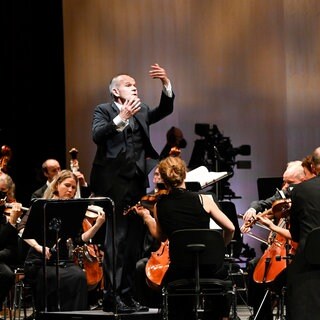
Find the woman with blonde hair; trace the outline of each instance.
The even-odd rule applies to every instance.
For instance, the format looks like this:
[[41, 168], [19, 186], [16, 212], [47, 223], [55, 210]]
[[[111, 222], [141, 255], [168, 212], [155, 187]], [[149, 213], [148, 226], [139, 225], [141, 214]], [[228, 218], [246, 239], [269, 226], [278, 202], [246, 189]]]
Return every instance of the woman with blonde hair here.
[[[68, 252], [68, 239], [61, 239], [58, 244], [59, 248], [59, 260], [61, 263], [59, 271], [60, 283], [60, 311], [66, 311], [83, 310], [88, 309], [87, 295], [88, 291], [86, 276], [85, 272], [75, 263], [73, 257], [69, 257]], [[30, 280], [35, 290], [37, 311], [43, 310], [43, 274], [42, 270], [43, 250], [43, 246], [34, 239], [24, 239], [31, 246], [25, 262], [25, 275]], [[58, 173], [45, 192], [44, 199], [73, 199], [76, 193], [78, 180], [76, 175], [69, 170], [63, 170]], [[49, 238], [45, 248], [45, 258], [47, 261], [46, 274], [47, 272], [47, 303], [48, 311], [57, 311], [56, 261], [55, 250], [51, 250], [55, 245]], [[79, 230], [78, 239], [72, 239], [74, 245], [78, 244], [81, 245], [92, 238], [105, 221], [105, 215], [103, 211], [98, 217], [95, 224], [85, 232]]]

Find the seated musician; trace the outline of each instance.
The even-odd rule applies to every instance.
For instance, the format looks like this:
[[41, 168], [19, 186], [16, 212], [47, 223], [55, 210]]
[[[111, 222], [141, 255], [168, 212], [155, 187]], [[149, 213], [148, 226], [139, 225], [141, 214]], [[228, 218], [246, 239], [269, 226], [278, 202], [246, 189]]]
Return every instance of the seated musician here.
[[[230, 242], [233, 236], [235, 228], [231, 221], [227, 217], [219, 208], [213, 200], [211, 196], [199, 194], [194, 192], [187, 191], [185, 186], [186, 170], [186, 166], [183, 160], [178, 157], [167, 157], [159, 163], [159, 171], [162, 179], [169, 193], [161, 196], [158, 200], [154, 210], [154, 216], [151, 215], [149, 210], [141, 206], [136, 206], [136, 211], [143, 219], [149, 230], [153, 236], [161, 241], [169, 240], [172, 233], [177, 230], [188, 228], [200, 228], [209, 229], [210, 217], [222, 228], [224, 240], [226, 245]], [[225, 297], [216, 297], [206, 300], [204, 319], [228, 319], [229, 315], [230, 307]], [[192, 310], [192, 301], [185, 297], [181, 298], [175, 297], [173, 303], [169, 303], [169, 318], [177, 320], [181, 319], [185, 320], [189, 319], [193, 319]], [[166, 276], [166, 280], [173, 280], [175, 276], [169, 266]], [[222, 270], [220, 277], [227, 277], [227, 270]], [[219, 276], [216, 274], [211, 276]]]
[[[135, 278], [136, 286], [136, 298], [142, 305], [147, 306], [153, 308], [159, 308], [161, 305], [161, 291], [151, 288], [148, 284], [146, 277], [146, 266], [148, 262], [152, 252], [156, 252], [159, 248], [161, 244], [161, 242], [153, 237], [147, 229], [145, 235], [143, 247], [144, 251], [143, 256], [140, 260], [137, 261], [136, 266]], [[160, 190], [159, 189], [158, 184], [162, 184], [162, 180], [160, 174], [158, 165], [154, 168], [153, 179], [154, 190], [149, 194], [157, 195]]]
[[[289, 195], [291, 190], [295, 184], [299, 184], [307, 179], [305, 172], [309, 168], [306, 168], [307, 159], [303, 161], [292, 161], [288, 163], [285, 171], [283, 174], [283, 179], [282, 194], [278, 191], [271, 197], [265, 200], [253, 201], [243, 217], [244, 222], [240, 230], [244, 233], [250, 232], [252, 224], [247, 222], [253, 219], [258, 221], [267, 226], [270, 230], [290, 240], [291, 236], [289, 230], [274, 221], [259, 213], [263, 213], [272, 208], [272, 204], [281, 199], [283, 195]], [[253, 279], [253, 273], [256, 266], [259, 262], [259, 260], [255, 260], [248, 266], [249, 282], [248, 291], [249, 303], [253, 308], [257, 320], [273, 320], [272, 296], [270, 294], [263, 300], [266, 290], [272, 288], [272, 292], [279, 292], [284, 285], [286, 276], [284, 272], [281, 272], [274, 280], [272, 284], [268, 284], [268, 289], [266, 285], [260, 283], [256, 283]], [[256, 314], [260, 308], [259, 315]]]
[[[59, 268], [60, 284], [60, 310], [65, 311], [84, 310], [88, 309], [88, 300], [87, 302], [88, 290], [87, 281], [85, 272], [76, 264], [69, 250], [68, 246], [70, 243], [69, 239], [63, 239], [58, 242], [59, 250], [59, 258], [63, 262]], [[43, 266], [42, 262], [43, 244], [34, 239], [24, 239], [31, 246], [25, 261], [25, 277], [30, 280], [35, 293], [35, 301], [37, 311], [41, 311], [44, 307], [43, 286]], [[76, 175], [69, 170], [62, 170], [57, 174], [48, 188], [45, 192], [44, 199], [73, 199], [76, 193], [78, 180]], [[45, 248], [45, 258], [47, 261], [46, 274], [47, 272], [47, 307], [48, 311], [59, 311], [57, 297], [56, 264], [55, 266], [57, 249], [55, 247], [56, 243], [49, 239]], [[105, 214], [102, 212], [97, 218], [95, 224], [86, 231], [79, 229], [79, 239], [72, 239], [74, 247], [77, 243], [82, 244], [91, 240], [105, 221]], [[26, 213], [26, 218], [22, 220], [20, 227], [23, 231], [28, 215]]]
[[[9, 175], [0, 170], [0, 247], [0, 283], [1, 281], [0, 290], [0, 310], [2, 310], [3, 303], [9, 291], [14, 284], [15, 278], [14, 272], [12, 266], [17, 263], [18, 249], [18, 239], [16, 225], [18, 218], [22, 215], [21, 203], [15, 202], [15, 184]], [[10, 202], [11, 208], [7, 209], [5, 204]]]

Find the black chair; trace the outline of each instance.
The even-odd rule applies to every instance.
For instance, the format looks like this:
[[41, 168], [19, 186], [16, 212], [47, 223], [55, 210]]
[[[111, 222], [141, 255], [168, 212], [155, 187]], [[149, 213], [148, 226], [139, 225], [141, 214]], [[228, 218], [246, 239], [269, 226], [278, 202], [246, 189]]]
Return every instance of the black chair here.
[[221, 234], [219, 231], [208, 229], [182, 229], [174, 232], [169, 240], [170, 270], [184, 270], [189, 267], [191, 271], [190, 278], [185, 277], [167, 282], [162, 287], [163, 304], [162, 315], [164, 320], [168, 320], [168, 297], [173, 296], [195, 296], [194, 309], [195, 319], [198, 319], [198, 314], [202, 306], [201, 304], [202, 298], [208, 295], [223, 295], [232, 294], [232, 281], [219, 279], [214, 277], [204, 278], [201, 277], [202, 271], [210, 269], [213, 273], [218, 271], [222, 266], [224, 262], [225, 252], [225, 245]]
[[305, 257], [308, 263], [312, 265], [315, 265], [320, 266], [320, 254], [319, 250], [320, 236], [320, 227], [317, 227], [312, 230], [308, 235], [306, 239], [305, 248]]

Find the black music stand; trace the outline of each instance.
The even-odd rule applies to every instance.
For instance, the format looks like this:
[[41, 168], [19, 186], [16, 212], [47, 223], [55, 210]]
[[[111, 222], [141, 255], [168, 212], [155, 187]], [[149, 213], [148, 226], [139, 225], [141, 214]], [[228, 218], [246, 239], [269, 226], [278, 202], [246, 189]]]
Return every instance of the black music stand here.
[[[58, 239], [62, 239], [75, 238], [79, 233], [82, 227], [82, 222], [85, 216], [88, 205], [94, 204], [103, 207], [105, 212], [113, 214], [113, 201], [108, 198], [81, 198], [79, 199], [58, 200], [48, 199], [37, 199], [32, 203], [29, 214], [22, 237], [25, 239], [34, 239], [43, 245], [43, 273], [44, 279], [43, 287], [44, 311], [47, 312], [47, 289], [46, 280], [47, 278], [46, 269], [45, 248], [48, 242], [54, 242], [58, 249]], [[59, 281], [59, 268], [58, 264], [59, 260], [59, 256], [57, 252], [57, 287], [58, 309], [60, 312]]]

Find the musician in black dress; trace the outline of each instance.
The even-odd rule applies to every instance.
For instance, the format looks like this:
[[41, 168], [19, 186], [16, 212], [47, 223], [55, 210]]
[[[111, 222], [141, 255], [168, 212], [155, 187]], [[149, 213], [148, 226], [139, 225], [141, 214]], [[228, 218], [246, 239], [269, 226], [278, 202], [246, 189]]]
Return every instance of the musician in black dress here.
[[[59, 240], [59, 259], [60, 263], [59, 268], [60, 298], [60, 310], [58, 304], [56, 269], [56, 254], [57, 248], [55, 248], [56, 243], [49, 239], [46, 244], [45, 251], [45, 257], [47, 261], [46, 273], [47, 285], [47, 311], [65, 311], [84, 310], [88, 309], [88, 304], [87, 300], [88, 290], [86, 275], [84, 271], [75, 263], [69, 249], [71, 244], [70, 239], [63, 239]], [[31, 247], [28, 253], [25, 263], [25, 276], [31, 282], [35, 292], [36, 307], [37, 311], [43, 310], [44, 306], [43, 287], [43, 250], [42, 243], [38, 243], [36, 239], [24, 239]], [[44, 199], [73, 199], [76, 193], [78, 181], [76, 175], [69, 170], [63, 170], [56, 175], [44, 195]], [[94, 226], [84, 232], [80, 229], [78, 239], [72, 239], [72, 245], [76, 246], [77, 244], [82, 245], [93, 237], [105, 220], [105, 214], [99, 215]], [[20, 226], [22, 231], [27, 220], [27, 214]]]
[[[153, 236], [161, 241], [168, 239], [170, 244], [170, 237], [173, 232], [180, 229], [189, 229], [198, 228], [209, 229], [210, 217], [222, 228], [224, 240], [226, 245], [231, 241], [234, 233], [235, 227], [225, 214], [221, 211], [210, 195], [200, 194], [186, 190], [185, 182], [186, 174], [186, 166], [183, 160], [178, 157], [168, 157], [159, 163], [159, 171], [162, 179], [169, 193], [159, 198], [154, 211], [154, 217], [151, 215], [149, 210], [142, 207], [137, 206], [136, 211], [143, 219]], [[193, 319], [192, 310], [192, 303], [184, 298], [182, 299], [176, 298], [175, 303], [169, 303], [169, 319]], [[227, 301], [217, 301], [225, 298], [215, 297], [214, 307], [205, 312], [205, 319], [228, 319], [229, 315], [229, 307]], [[176, 277], [169, 268], [165, 278], [171, 280]], [[224, 277], [228, 276], [222, 271], [220, 276]]]

